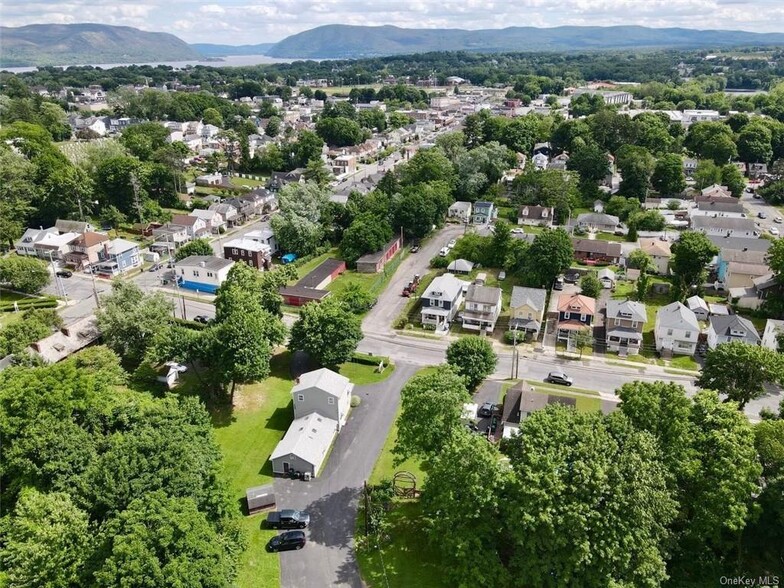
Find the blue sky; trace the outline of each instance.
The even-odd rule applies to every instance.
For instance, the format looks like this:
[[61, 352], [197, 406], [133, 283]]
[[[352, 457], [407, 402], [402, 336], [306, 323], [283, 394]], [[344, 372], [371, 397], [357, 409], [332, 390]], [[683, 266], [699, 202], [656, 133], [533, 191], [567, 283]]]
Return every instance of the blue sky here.
[[704, 29], [733, 29], [763, 32], [784, 32], [784, 0], [391, 0], [265, 0], [254, 2], [243, 0], [217, 0], [210, 2], [187, 0], [130, 0], [126, 2], [86, 0], [3, 0], [0, 10], [0, 22], [6, 26], [19, 26], [27, 24], [92, 22], [132, 26], [147, 30], [173, 33], [189, 42], [206, 42], [232, 44], [246, 44], [278, 41], [286, 36], [325, 24], [392, 25], [416, 28], [498, 28], [510, 26], [608, 25], [635, 24], [656, 27], [673, 26]]

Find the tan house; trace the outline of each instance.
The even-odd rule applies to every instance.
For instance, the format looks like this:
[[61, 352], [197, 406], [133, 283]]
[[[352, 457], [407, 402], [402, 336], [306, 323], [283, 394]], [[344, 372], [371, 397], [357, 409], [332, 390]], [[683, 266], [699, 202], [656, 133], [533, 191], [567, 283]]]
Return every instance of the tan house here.
[[606, 345], [608, 351], [615, 351], [621, 354], [635, 355], [639, 353], [642, 346], [643, 338], [642, 332], [647, 319], [647, 313], [645, 305], [639, 302], [616, 300], [607, 301], [606, 312]]
[[525, 335], [529, 335], [536, 339], [542, 326], [545, 309], [545, 304], [547, 292], [543, 289], [514, 286], [512, 291], [510, 305], [510, 319], [509, 326], [510, 330], [522, 331]]
[[638, 245], [641, 250], [649, 255], [652, 259], [656, 268], [656, 273], [660, 275], [669, 275], [669, 265], [672, 255], [670, 242], [655, 238], [639, 238]]
[[109, 241], [108, 235], [95, 232], [89, 231], [80, 235], [70, 243], [70, 251], [64, 255], [65, 264], [73, 267], [78, 270], [82, 270], [99, 261], [99, 254], [103, 249], [103, 244]]
[[751, 288], [754, 284], [754, 280], [769, 273], [770, 269], [764, 264], [746, 263], [733, 261], [728, 263], [725, 278], [725, 288], [729, 289], [736, 288]]

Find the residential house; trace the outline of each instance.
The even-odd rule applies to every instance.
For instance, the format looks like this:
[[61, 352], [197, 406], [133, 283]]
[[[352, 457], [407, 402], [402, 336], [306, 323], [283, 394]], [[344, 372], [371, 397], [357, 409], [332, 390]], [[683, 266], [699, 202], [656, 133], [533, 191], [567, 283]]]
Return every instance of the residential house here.
[[723, 197], [697, 202], [697, 206], [691, 210], [690, 217], [701, 216], [724, 216], [734, 218], [746, 218], [746, 212], [742, 203], [738, 199], [730, 197], [731, 201], [727, 201]]
[[514, 286], [511, 292], [509, 329], [520, 331], [536, 340], [543, 323], [547, 293], [545, 289]]
[[209, 211], [213, 211], [221, 215], [225, 222], [229, 227], [233, 227], [241, 223], [238, 214], [237, 208], [230, 203], [221, 201], [211, 204], [208, 209]]
[[94, 343], [100, 338], [101, 333], [97, 324], [97, 318], [93, 315], [89, 315], [63, 327], [45, 338], [31, 344], [27, 350], [47, 363], [56, 363]]
[[[728, 276], [731, 264], [739, 264], [757, 266], [761, 266], [765, 270], [761, 273], [755, 273], [754, 276], [762, 275], [768, 272], [766, 260], [767, 250], [770, 245], [770, 241], [763, 239], [752, 240], [743, 238], [745, 239], [737, 239], [732, 242], [728, 242], [726, 246], [717, 243], [720, 248], [719, 252], [716, 258], [716, 273], [718, 281], [726, 284], [728, 280]], [[742, 286], [745, 287], [751, 284], [737, 284], [738, 287]], [[764, 245], [757, 246], [757, 242], [763, 242]], [[712, 240], [715, 244], [717, 240]], [[740, 244], [736, 244], [739, 240]], [[736, 273], [738, 269], [736, 266]]]
[[536, 153], [532, 156], [531, 161], [534, 165], [534, 169], [538, 171], [544, 170], [548, 167], [549, 160], [548, 156], [543, 153]]
[[342, 177], [356, 172], [358, 168], [357, 165], [357, 159], [355, 155], [347, 154], [336, 156], [332, 161], [332, 173], [337, 177]]
[[533, 148], [532, 154], [534, 155], [539, 154], [543, 154], [549, 158], [552, 153], [552, 148], [550, 142], [541, 142], [535, 144]]
[[447, 271], [454, 274], [466, 274], [470, 273], [473, 269], [474, 263], [464, 259], [456, 259], [450, 263], [447, 267]]
[[566, 171], [569, 159], [570, 159], [568, 154], [564, 152], [552, 158], [547, 165], [547, 169], [550, 169], [562, 171]]
[[267, 183], [266, 188], [273, 191], [277, 192], [284, 186], [291, 183], [305, 183], [305, 170], [302, 168], [298, 168], [288, 172], [272, 172], [271, 176]]
[[698, 160], [691, 158], [684, 158], [682, 164], [684, 176], [687, 178], [691, 178], [696, 170], [698, 164]]
[[768, 172], [767, 165], [764, 163], [748, 163], [748, 175], [750, 180], [755, 181], [762, 180], [767, 176]]
[[105, 234], [89, 231], [78, 236], [69, 243], [70, 251], [64, 255], [64, 262], [68, 265], [80, 271], [86, 269], [99, 261], [99, 254], [102, 249], [105, 242], [109, 241], [109, 237]]
[[692, 218], [692, 228], [705, 234], [718, 236], [723, 235], [753, 239], [757, 238], [758, 236], [754, 221], [749, 218], [738, 218], [714, 216], [697, 216]]
[[779, 351], [779, 338], [784, 332], [784, 320], [767, 319], [761, 342], [762, 346], [775, 351]]
[[579, 214], [576, 220], [576, 225], [580, 228], [587, 230], [613, 232], [618, 226], [620, 221], [617, 216], [600, 213], [592, 212]]
[[615, 351], [622, 354], [635, 355], [640, 352], [643, 342], [642, 332], [647, 319], [647, 312], [644, 303], [626, 300], [616, 300], [612, 299], [607, 302], [606, 311], [606, 347], [608, 351]]
[[214, 294], [226, 279], [229, 271], [235, 262], [230, 259], [226, 259], [213, 256], [190, 256], [177, 262], [175, 271], [181, 287], [187, 289]]
[[597, 276], [598, 280], [602, 283], [603, 288], [608, 289], [614, 288], [617, 282], [617, 278], [616, 273], [612, 270], [608, 268], [603, 268], [598, 271]]
[[592, 327], [596, 306], [596, 299], [579, 294], [573, 294], [568, 296], [564, 295], [559, 298], [557, 306], [558, 315], [557, 334], [557, 340], [568, 343], [572, 338], [574, 332], [580, 330], [589, 329]]
[[554, 208], [550, 207], [534, 205], [524, 205], [518, 208], [518, 225], [547, 226], [551, 226], [553, 222], [554, 212]]
[[383, 271], [385, 266], [397, 253], [400, 249], [401, 243], [401, 237], [396, 237], [386, 244], [382, 250], [377, 252], [372, 253], [361, 256], [356, 262], [356, 268], [358, 273], [377, 273]]
[[60, 234], [71, 233], [83, 234], [88, 231], [93, 231], [96, 229], [90, 222], [63, 219], [57, 219], [55, 222], [55, 227]]
[[698, 321], [708, 321], [710, 314], [710, 308], [707, 302], [699, 296], [695, 295], [690, 297], [686, 301], [687, 308], [693, 312]]
[[719, 345], [723, 343], [734, 342], [743, 342], [752, 345], [760, 345], [761, 341], [760, 337], [753, 324], [747, 319], [738, 315], [726, 315], [724, 316], [711, 316], [709, 319], [709, 326], [707, 332], [707, 342], [710, 349], [714, 349]]
[[259, 270], [268, 270], [271, 266], [271, 260], [272, 254], [269, 245], [255, 240], [244, 238], [238, 238], [223, 243], [224, 258], [243, 262]]
[[455, 317], [463, 299], [464, 287], [467, 283], [456, 278], [453, 274], [448, 273], [437, 277], [432, 281], [421, 298], [421, 323], [425, 326], [433, 326], [437, 332], [448, 329], [449, 325]]
[[573, 238], [572, 241], [575, 258], [580, 261], [587, 263], [600, 263], [617, 264], [621, 257], [622, 251], [622, 247], [621, 243], [596, 239]]
[[[33, 244], [34, 254], [38, 257], [45, 260], [62, 260], [70, 250], [70, 243], [74, 241], [79, 235], [78, 233], [59, 233], [46, 230], [40, 233]], [[26, 237], [23, 235], [22, 240]]]
[[276, 254], [279, 250], [277, 242], [272, 229], [266, 227], [259, 230], [250, 231], [244, 235], [244, 238], [261, 242], [269, 246], [272, 254]]
[[226, 223], [221, 214], [214, 210], [204, 209], [194, 209], [188, 215], [202, 219], [205, 223], [207, 228], [211, 233], [215, 234], [219, 233], [226, 228]]
[[293, 401], [294, 417], [300, 418], [315, 412], [336, 422], [338, 432], [345, 424], [349, 415], [351, 397], [354, 387], [348, 378], [326, 368], [322, 368], [302, 374], [298, 379], [291, 391]]
[[744, 288], [749, 288], [753, 286], [754, 280], [768, 274], [770, 270], [766, 263], [746, 263], [733, 261], [728, 263], [725, 278], [724, 285], [725, 289]]
[[732, 195], [727, 186], [723, 186], [718, 184], [714, 184], [701, 190], [697, 200], [699, 202], [700, 199], [711, 198], [711, 197], [732, 198]]
[[346, 270], [346, 263], [341, 260], [331, 258], [324, 261], [301, 279], [295, 285], [282, 287], [279, 291], [285, 304], [293, 306], [301, 306], [310, 302], [317, 302], [323, 300], [331, 293], [324, 288]]
[[126, 272], [140, 266], [142, 261], [138, 244], [121, 238], [116, 238], [112, 240], [103, 242], [103, 246], [98, 255], [99, 260], [93, 267], [95, 273], [102, 275], [115, 276]]
[[742, 175], [746, 176], [748, 169], [747, 164], [744, 162], [732, 162], [732, 164]]
[[312, 477], [316, 477], [321, 470], [331, 447], [337, 434], [337, 421], [313, 412], [305, 416], [294, 420], [289, 427], [287, 431], [270, 456], [273, 474], [286, 475], [291, 471], [302, 472]]
[[155, 228], [151, 231], [154, 241], [150, 248], [152, 250], [159, 251], [169, 255], [173, 254], [174, 251], [192, 239], [186, 226], [167, 224], [167, 225]]
[[656, 348], [660, 353], [671, 354], [694, 355], [700, 332], [700, 328], [695, 314], [680, 302], [674, 302], [658, 309], [654, 331]]
[[537, 411], [541, 410], [552, 404], [560, 404], [564, 406], [576, 408], [576, 398], [538, 392], [525, 382], [521, 381], [508, 389], [503, 404], [501, 421], [503, 429], [503, 437], [508, 438], [518, 433], [520, 423]]
[[471, 284], [468, 288], [465, 297], [465, 307], [461, 315], [463, 329], [491, 332], [494, 330], [496, 322], [501, 312], [502, 300], [502, 289], [475, 284]]
[[473, 204], [472, 223], [478, 225], [489, 224], [497, 215], [497, 211], [493, 203], [488, 201], [477, 201]]
[[659, 239], [651, 238], [640, 238], [638, 241], [638, 248], [649, 255], [653, 261], [657, 275], [669, 275], [669, 265], [672, 255], [670, 242]]
[[773, 293], [781, 293], [781, 286], [773, 273], [769, 272], [752, 280], [752, 286], [746, 287], [730, 288], [728, 291], [728, 300], [739, 308], [754, 309], [760, 308], [766, 299]]
[[199, 176], [195, 178], [195, 182], [197, 186], [213, 187], [222, 185], [224, 182], [224, 176], [220, 173], [213, 173]]
[[19, 240], [14, 243], [14, 247], [18, 255], [31, 256], [39, 256], [35, 248], [35, 244], [44, 239], [48, 235], [57, 236], [59, 233], [55, 227], [51, 227], [46, 229], [40, 228], [41, 229], [28, 228]]
[[182, 227], [186, 230], [189, 240], [193, 240], [210, 235], [210, 230], [205, 219], [195, 216], [181, 214], [176, 214], [172, 216], [172, 222], [164, 226], [171, 226]]
[[235, 219], [234, 218], [235, 224], [243, 224], [257, 215], [257, 206], [255, 202], [242, 199], [239, 197], [231, 197], [223, 200], [222, 203], [229, 204], [235, 208], [237, 212]]
[[472, 203], [468, 202], [456, 201], [449, 207], [447, 215], [449, 219], [455, 219], [461, 222], [468, 223], [472, 215]]

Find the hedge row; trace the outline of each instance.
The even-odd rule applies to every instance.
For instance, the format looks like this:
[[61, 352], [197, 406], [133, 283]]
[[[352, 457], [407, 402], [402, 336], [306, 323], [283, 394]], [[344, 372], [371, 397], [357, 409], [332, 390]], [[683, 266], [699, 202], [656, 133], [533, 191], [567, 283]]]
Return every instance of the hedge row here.
[[58, 303], [57, 299], [49, 297], [47, 298], [32, 298], [19, 300], [14, 302], [12, 301], [0, 303], [0, 312], [10, 312], [18, 309], [23, 310], [45, 308], [53, 308], [57, 307]]
[[390, 362], [389, 357], [384, 356], [370, 355], [362, 353], [356, 352], [349, 361], [353, 363], [376, 366], [382, 361], [387, 366]]

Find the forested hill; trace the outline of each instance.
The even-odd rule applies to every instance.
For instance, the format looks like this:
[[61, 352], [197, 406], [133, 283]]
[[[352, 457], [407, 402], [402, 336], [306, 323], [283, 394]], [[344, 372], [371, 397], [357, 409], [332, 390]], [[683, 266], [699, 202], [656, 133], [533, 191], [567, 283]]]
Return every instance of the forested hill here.
[[199, 58], [199, 53], [182, 40], [172, 34], [147, 32], [131, 27], [82, 23], [78, 24], [50, 24], [30, 25], [16, 28], [0, 26], [0, 66], [7, 67], [32, 66], [173, 61]]
[[659, 29], [635, 26], [585, 27], [568, 26], [551, 28], [519, 27], [471, 31], [459, 29], [407, 29], [391, 26], [372, 27], [366, 26], [326, 25], [285, 38], [270, 49], [266, 55], [282, 58], [350, 58], [441, 51], [465, 50], [483, 52], [524, 51], [564, 51], [602, 49], [654, 48], [704, 48], [750, 45], [784, 45], [784, 34], [778, 33], [763, 34], [740, 31], [696, 30], [677, 28], [663, 28]]

